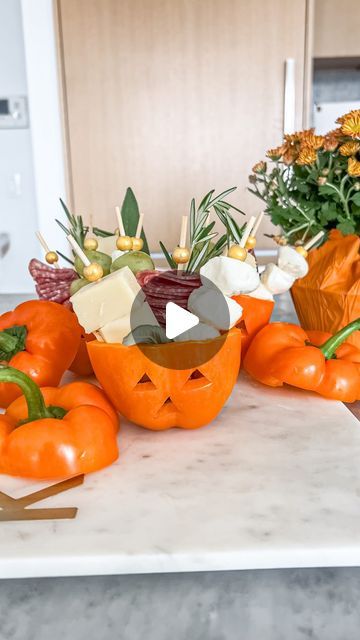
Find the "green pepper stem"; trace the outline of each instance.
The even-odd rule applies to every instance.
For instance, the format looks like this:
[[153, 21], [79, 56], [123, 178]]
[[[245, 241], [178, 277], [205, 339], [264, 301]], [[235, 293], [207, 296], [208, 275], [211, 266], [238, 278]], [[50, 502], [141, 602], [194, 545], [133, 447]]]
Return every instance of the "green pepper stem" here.
[[54, 417], [52, 414], [47, 408], [45, 404], [44, 398], [38, 386], [31, 378], [21, 371], [6, 365], [0, 365], [0, 382], [6, 382], [16, 384], [24, 394], [28, 410], [28, 420], [29, 422], [41, 419]]
[[16, 349], [18, 341], [17, 338], [1, 330], [0, 335], [0, 350], [9, 353]]
[[322, 346], [319, 347], [326, 359], [331, 359], [340, 345], [354, 332], [360, 330], [360, 318], [357, 318], [339, 331], [325, 342]]

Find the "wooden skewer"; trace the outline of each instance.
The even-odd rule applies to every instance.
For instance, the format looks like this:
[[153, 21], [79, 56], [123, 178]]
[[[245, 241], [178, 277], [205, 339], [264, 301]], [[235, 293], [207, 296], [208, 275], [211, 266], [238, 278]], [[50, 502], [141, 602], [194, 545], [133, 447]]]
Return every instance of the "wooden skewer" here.
[[255, 216], [251, 216], [245, 227], [243, 235], [239, 246], [243, 248], [244, 248], [253, 228], [255, 221]]
[[[36, 233], [36, 236], [45, 253], [47, 253], [51, 252], [51, 251], [44, 238], [40, 232], [38, 230]], [[60, 268], [59, 264], [56, 261], [53, 266], [56, 268]]]
[[69, 234], [68, 236], [67, 234], [67, 239], [76, 254], [80, 259], [83, 262], [84, 266], [88, 266], [92, 263], [90, 261], [84, 252], [73, 237]]
[[265, 212], [263, 211], [259, 213], [256, 219], [253, 227], [251, 233], [252, 236], [255, 237], [258, 230], [262, 221], [263, 217]]
[[124, 236], [126, 235], [125, 231], [121, 214], [120, 207], [116, 205], [115, 209], [117, 220], [119, 230], [119, 234], [120, 236]]
[[304, 249], [307, 251], [313, 246], [322, 238], [325, 233], [324, 231], [320, 231], [311, 239], [304, 245]]
[[89, 230], [88, 232], [91, 237], [93, 234], [93, 214], [90, 214], [89, 219]]
[[139, 215], [139, 218], [135, 236], [136, 239], [140, 238], [142, 230], [144, 217], [144, 215], [143, 213]]
[[[182, 248], [186, 248], [187, 227], [188, 225], [188, 216], [182, 216], [181, 229], [180, 234], [179, 247]], [[178, 271], [181, 271], [185, 269], [185, 264], [183, 263], [178, 265]]]

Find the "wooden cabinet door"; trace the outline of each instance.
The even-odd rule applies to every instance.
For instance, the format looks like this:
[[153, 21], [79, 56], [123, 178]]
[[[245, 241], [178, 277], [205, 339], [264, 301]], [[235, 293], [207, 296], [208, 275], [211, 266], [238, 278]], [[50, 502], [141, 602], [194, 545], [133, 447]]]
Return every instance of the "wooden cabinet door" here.
[[158, 240], [162, 238], [171, 248], [178, 243], [180, 216], [188, 212], [191, 197], [201, 198], [211, 188], [219, 190], [238, 185], [233, 202], [248, 213], [258, 213], [262, 207], [262, 202], [246, 191], [248, 175], [254, 163], [264, 157], [266, 149], [279, 145], [282, 139], [285, 59], [291, 57], [296, 60], [296, 127], [301, 129], [304, 60], [306, 0], [144, 0], [58, 0], [60, 40], [61, 44], [67, 126], [70, 179], [74, 210], [85, 215], [92, 213], [98, 225], [115, 228], [114, 205], [121, 203], [127, 185], [133, 188], [145, 217], [145, 226], [152, 250], [158, 250]]

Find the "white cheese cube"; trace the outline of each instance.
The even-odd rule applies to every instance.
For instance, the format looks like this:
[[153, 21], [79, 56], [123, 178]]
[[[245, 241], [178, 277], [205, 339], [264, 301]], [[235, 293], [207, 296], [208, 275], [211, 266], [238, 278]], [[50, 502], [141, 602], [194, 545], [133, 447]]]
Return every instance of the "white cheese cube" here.
[[131, 332], [131, 328], [130, 315], [127, 314], [108, 323], [99, 330], [99, 332], [104, 341], [108, 343], [122, 343], [124, 337]]
[[282, 270], [278, 266], [273, 263], [268, 263], [265, 269], [261, 275], [261, 283], [274, 295], [280, 294], [285, 292], [289, 290], [293, 284], [295, 279], [292, 275], [287, 272]]
[[211, 326], [216, 329], [225, 331], [235, 326], [242, 316], [242, 307], [234, 300], [224, 295], [218, 290], [206, 286], [202, 286], [194, 290], [190, 295], [188, 301], [188, 310], [195, 315], [204, 323]]
[[110, 343], [122, 343], [125, 336], [126, 336], [134, 329], [139, 326], [146, 325], [159, 326], [158, 322], [149, 305], [147, 302], [141, 302], [141, 296], [138, 295], [133, 305], [131, 313], [110, 322], [100, 329], [99, 332], [104, 341]]
[[278, 265], [280, 269], [287, 272], [295, 278], [301, 278], [307, 275], [309, 268], [307, 260], [299, 253], [298, 253], [294, 247], [287, 245], [279, 247], [278, 261]]
[[220, 336], [220, 332], [214, 328], [206, 324], [200, 322], [199, 324], [175, 337], [175, 342], [183, 342], [195, 340], [208, 340], [213, 339]]
[[134, 275], [127, 266], [122, 269], [116, 271], [104, 277], [98, 282], [90, 283], [81, 289], [70, 298], [75, 312], [81, 325], [85, 328], [86, 333], [91, 333], [103, 327], [109, 322], [130, 314], [131, 308], [137, 295], [141, 289]]
[[[224, 256], [219, 256], [211, 259], [200, 269], [200, 276], [204, 276], [207, 280], [211, 282], [224, 294], [228, 296], [232, 296], [242, 293], [248, 293], [256, 289], [259, 284], [259, 276], [255, 268], [248, 263]], [[206, 280], [203, 280], [203, 284], [207, 284]]]
[[110, 256], [115, 249], [116, 251], [116, 243], [118, 236], [114, 235], [110, 235], [112, 236], [102, 237], [96, 236], [96, 238], [98, 242], [98, 248], [97, 250], [106, 254]]

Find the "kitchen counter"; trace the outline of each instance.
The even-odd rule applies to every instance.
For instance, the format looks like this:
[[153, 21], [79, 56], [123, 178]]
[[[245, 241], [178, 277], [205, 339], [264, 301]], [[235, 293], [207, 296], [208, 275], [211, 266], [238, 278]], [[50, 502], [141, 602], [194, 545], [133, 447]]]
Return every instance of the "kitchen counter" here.
[[[98, 636], [110, 640], [124, 621], [122, 640], [145, 636], [149, 640], [168, 640], [168, 626], [186, 602], [174, 639], [219, 640], [238, 638], [237, 616], [242, 612], [244, 634], [240, 639], [293, 640], [309, 637], [332, 640], [357, 638], [359, 619], [358, 608], [357, 569], [343, 569], [360, 565], [360, 424], [344, 405], [295, 390], [270, 389], [256, 383], [242, 374], [224, 410], [210, 426], [194, 431], [172, 430], [157, 434], [122, 421], [119, 437], [121, 453], [118, 462], [101, 472], [87, 476], [81, 485], [37, 503], [34, 508], [78, 507], [77, 518], [70, 520], [0, 522], [0, 601], [0, 619], [8, 621], [0, 629], [0, 640], [46, 640], [72, 636], [77, 640]], [[0, 490], [16, 499], [49, 485], [0, 475]], [[44, 626], [31, 625], [26, 612], [30, 611]], [[340, 610], [330, 594], [340, 588]], [[335, 613], [342, 622], [341, 635], [336, 635]], [[52, 611], [52, 627], [46, 626], [47, 611]], [[100, 622], [104, 617], [112, 622], [105, 629]], [[78, 599], [74, 614], [73, 593]], [[317, 606], [317, 615], [311, 615], [312, 606]], [[298, 622], [292, 626], [288, 615]], [[149, 616], [158, 620], [149, 625]], [[54, 578], [43, 583], [42, 577]], [[285, 311], [292, 313], [285, 301]]]
[[[360, 510], [360, 431], [358, 422], [344, 405], [294, 390], [270, 389], [255, 383], [242, 374], [226, 407], [210, 426], [195, 431], [173, 430], [165, 432], [151, 432], [123, 422], [120, 434], [120, 458], [112, 467], [86, 477], [83, 485], [37, 503], [36, 507], [79, 507], [75, 520], [4, 522], [0, 523], [0, 575], [4, 578], [197, 571], [326, 566], [352, 566], [360, 564], [360, 543], [358, 515]], [[16, 498], [42, 488], [44, 484], [1, 476], [0, 485], [3, 492]]]

